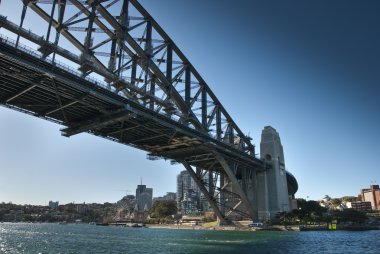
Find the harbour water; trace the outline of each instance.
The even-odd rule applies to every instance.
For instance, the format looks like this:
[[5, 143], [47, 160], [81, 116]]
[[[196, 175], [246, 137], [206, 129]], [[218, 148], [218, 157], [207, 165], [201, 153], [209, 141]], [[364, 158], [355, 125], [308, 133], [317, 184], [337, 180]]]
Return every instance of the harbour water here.
[[249, 253], [380, 253], [380, 230], [355, 232], [345, 231], [316, 231], [312, 232], [270, 231], [229, 231], [164, 229], [142, 228], [108, 227], [80, 224], [69, 224], [65, 225], [51, 224], [21, 223], [0, 223], [0, 253], [137, 253]]

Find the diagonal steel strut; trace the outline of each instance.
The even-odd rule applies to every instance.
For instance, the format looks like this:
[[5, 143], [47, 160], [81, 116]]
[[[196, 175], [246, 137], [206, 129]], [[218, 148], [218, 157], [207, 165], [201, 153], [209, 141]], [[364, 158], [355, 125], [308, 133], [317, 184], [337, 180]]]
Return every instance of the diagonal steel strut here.
[[61, 130], [63, 136], [69, 137], [73, 135], [79, 134], [79, 133], [88, 131], [92, 129], [100, 128], [113, 123], [116, 122], [130, 118], [132, 115], [129, 111], [123, 110], [122, 111], [115, 113], [98, 117], [75, 124], [72, 126]]
[[181, 161], [182, 165], [183, 164], [187, 171], [195, 182], [196, 182], [201, 191], [205, 196], [211, 206], [219, 219], [221, 224], [227, 224], [229, 223], [226, 218], [222, 212], [219, 208], [216, 202], [215, 197], [212, 196], [206, 188], [202, 181], [198, 178], [196, 174], [193, 170], [191, 166], [185, 161]]
[[240, 197], [243, 203], [246, 207], [250, 216], [254, 221], [257, 220], [257, 215], [252, 205], [247, 196], [240, 185], [235, 175], [232, 171], [230, 167], [227, 162], [222, 155], [215, 151], [213, 151], [215, 157], [222, 167], [227, 175], [232, 184], [233, 188], [235, 189], [237, 193]]

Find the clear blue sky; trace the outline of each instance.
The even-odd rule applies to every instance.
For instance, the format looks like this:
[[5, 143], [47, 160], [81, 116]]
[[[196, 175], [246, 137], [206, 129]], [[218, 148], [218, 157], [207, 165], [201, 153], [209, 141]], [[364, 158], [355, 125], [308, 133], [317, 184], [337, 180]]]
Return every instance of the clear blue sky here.
[[[242, 130], [252, 136], [259, 152], [260, 133], [264, 126], [271, 125], [280, 133], [285, 155], [286, 166], [297, 178], [299, 185], [297, 197], [319, 199], [327, 194], [333, 197], [358, 194], [361, 188], [368, 187], [373, 181], [380, 183], [378, 157], [380, 153], [380, 1], [337, 0], [287, 1], [222, 0], [206, 1], [201, 0], [185, 1], [172, 0], [158, 1], [140, 0], [143, 5], [159, 23], [197, 69]], [[0, 201], [18, 203], [45, 204], [50, 200], [58, 200], [62, 203], [74, 202], [116, 202], [130, 189], [133, 194], [142, 177], [143, 183], [153, 188], [155, 197], [176, 190], [176, 176], [182, 168], [163, 161], [148, 161], [144, 152], [86, 134], [65, 138], [60, 135], [61, 126], [0, 107]], [[18, 17], [20, 12], [14, 0], [3, 0], [0, 7], [0, 13], [11, 18]]]

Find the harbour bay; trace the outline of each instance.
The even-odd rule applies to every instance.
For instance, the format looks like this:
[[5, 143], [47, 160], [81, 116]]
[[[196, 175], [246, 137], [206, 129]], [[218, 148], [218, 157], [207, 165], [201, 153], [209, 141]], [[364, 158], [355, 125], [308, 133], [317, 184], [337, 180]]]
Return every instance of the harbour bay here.
[[0, 253], [379, 253], [380, 245], [380, 230], [355, 232], [345, 231], [292, 232], [286, 231], [263, 231], [259, 232], [247, 231], [187, 230], [142, 228], [106, 227], [83, 224], [69, 224], [65, 225], [41, 223], [0, 223]]

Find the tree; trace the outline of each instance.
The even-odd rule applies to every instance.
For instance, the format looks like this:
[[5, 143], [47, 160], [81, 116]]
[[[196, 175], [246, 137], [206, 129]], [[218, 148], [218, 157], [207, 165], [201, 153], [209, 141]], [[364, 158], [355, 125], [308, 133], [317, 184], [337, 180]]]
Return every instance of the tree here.
[[300, 209], [304, 210], [306, 205], [306, 201], [307, 202], [305, 199], [299, 198], [295, 200], [297, 200], [297, 207]]
[[342, 202], [342, 200], [338, 198], [335, 198], [331, 199], [330, 203], [331, 201], [331, 203], [334, 207], [339, 206]]
[[163, 200], [161, 201], [156, 201], [153, 206], [150, 210], [150, 215], [153, 217], [164, 218], [172, 215], [176, 213], [177, 212], [177, 208], [176, 201], [172, 200]]
[[305, 223], [312, 222], [318, 222], [322, 220], [323, 218], [323, 214], [328, 210], [325, 208], [320, 206], [320, 204], [316, 201], [311, 200], [307, 201], [304, 199], [297, 199], [297, 202], [299, 210], [294, 210], [292, 214], [293, 217], [296, 217], [292, 220], [298, 220]]
[[349, 222], [360, 223], [364, 223], [368, 218], [368, 217], [365, 213], [351, 209], [346, 209], [346, 210], [339, 212], [336, 214], [336, 218], [341, 222]]
[[331, 200], [331, 197], [329, 195], [325, 195], [325, 197], [323, 199], [327, 201], [327, 202]]
[[321, 213], [326, 212], [327, 209], [323, 207], [321, 207], [319, 203], [317, 201], [309, 200], [311, 201], [307, 201], [305, 205], [305, 211], [310, 212]]
[[359, 201], [358, 198], [359, 197], [353, 196], [345, 196], [340, 199], [344, 202], [354, 202]]

